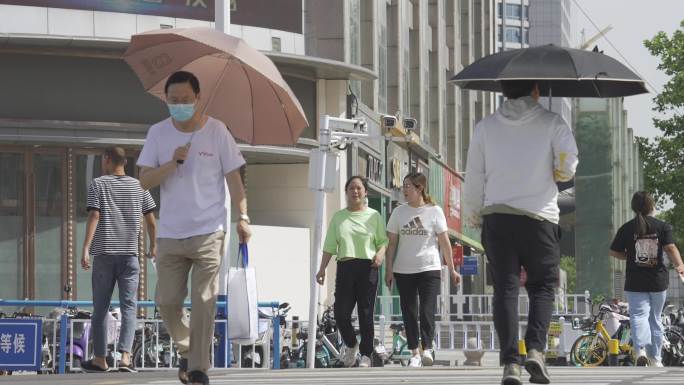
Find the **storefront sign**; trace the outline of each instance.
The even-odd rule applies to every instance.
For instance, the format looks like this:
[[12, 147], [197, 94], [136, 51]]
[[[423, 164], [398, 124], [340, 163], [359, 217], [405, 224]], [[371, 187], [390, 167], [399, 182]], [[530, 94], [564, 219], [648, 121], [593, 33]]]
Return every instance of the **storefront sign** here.
[[379, 184], [382, 184], [382, 168], [383, 166], [381, 160], [369, 154], [366, 156], [367, 166], [365, 176], [370, 180]]
[[444, 210], [447, 221], [447, 227], [460, 233], [461, 231], [461, 179], [449, 169], [444, 168], [443, 174], [444, 192]]
[[459, 266], [463, 265], [464, 255], [464, 250], [463, 246], [457, 243], [457, 244], [453, 245], [452, 249], [454, 266]]
[[[149, 15], [210, 21], [214, 21], [215, 0], [0, 0], [0, 4], [58, 8]], [[252, 26], [279, 30], [301, 34], [303, 30], [302, 25], [302, 0], [226, 0], [230, 7], [232, 24]]]
[[398, 189], [402, 187], [403, 183], [403, 178], [409, 173], [408, 162], [397, 158], [391, 159], [391, 174], [392, 174], [391, 178], [390, 187]]
[[40, 370], [41, 364], [41, 350], [42, 320], [38, 319], [0, 319], [0, 369], [5, 370], [13, 370], [36, 371]]
[[463, 256], [463, 263], [460, 269], [460, 274], [464, 276], [471, 275], [478, 275], [478, 256]]

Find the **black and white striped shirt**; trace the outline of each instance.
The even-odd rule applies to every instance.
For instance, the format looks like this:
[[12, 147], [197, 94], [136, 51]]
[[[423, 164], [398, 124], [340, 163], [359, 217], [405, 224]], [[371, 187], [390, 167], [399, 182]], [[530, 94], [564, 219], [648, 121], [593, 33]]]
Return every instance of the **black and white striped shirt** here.
[[138, 255], [138, 245], [142, 216], [154, 210], [156, 206], [154, 200], [148, 191], [143, 190], [138, 179], [127, 176], [106, 175], [93, 180], [89, 187], [87, 203], [87, 211], [96, 210], [100, 212], [99, 220], [90, 249], [90, 256], [95, 256], [104, 254], [113, 255]]

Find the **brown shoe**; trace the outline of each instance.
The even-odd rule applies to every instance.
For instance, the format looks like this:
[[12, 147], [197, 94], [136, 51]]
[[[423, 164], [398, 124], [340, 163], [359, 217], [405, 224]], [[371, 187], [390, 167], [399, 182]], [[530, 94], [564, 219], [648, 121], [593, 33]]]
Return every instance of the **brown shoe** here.
[[537, 384], [549, 384], [551, 379], [545, 366], [544, 358], [543, 354], [535, 349], [530, 349], [528, 352], [526, 360], [524, 365], [526, 370], [530, 375], [530, 382]]
[[505, 364], [503, 376], [501, 384], [504, 385], [522, 385], [521, 376], [521, 370], [520, 365], [515, 363]]

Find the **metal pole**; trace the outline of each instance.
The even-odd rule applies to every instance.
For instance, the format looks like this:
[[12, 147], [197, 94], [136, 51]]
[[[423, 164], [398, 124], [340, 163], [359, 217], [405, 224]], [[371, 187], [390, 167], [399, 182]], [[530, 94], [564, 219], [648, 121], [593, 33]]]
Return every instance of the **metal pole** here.
[[327, 155], [330, 151], [330, 144], [329, 115], [324, 115], [321, 119], [319, 137], [319, 149], [322, 153], [316, 186], [314, 237], [314, 242], [310, 264], [310, 303], [308, 325], [307, 354], [306, 361], [308, 368], [313, 369], [314, 368], [318, 306], [319, 296], [318, 286], [315, 277], [320, 264], [322, 251], [323, 226], [326, 204], [326, 195], [325, 188]]
[[215, 0], [215, 29], [219, 30], [226, 34], [230, 34], [230, 6], [229, 4], [230, 0]]
[[[230, 237], [231, 231], [226, 228], [224, 258], [222, 258], [219, 270], [219, 288], [218, 303], [224, 303], [224, 306], [219, 306], [218, 311], [218, 316], [227, 320], [228, 307], [227, 302], [227, 293], [228, 277], [230, 266]], [[230, 34], [230, 0], [215, 0], [215, 29], [226, 34]], [[229, 207], [228, 218], [230, 219], [230, 209]], [[230, 220], [226, 221], [230, 224]], [[227, 366], [230, 367], [230, 362]]]

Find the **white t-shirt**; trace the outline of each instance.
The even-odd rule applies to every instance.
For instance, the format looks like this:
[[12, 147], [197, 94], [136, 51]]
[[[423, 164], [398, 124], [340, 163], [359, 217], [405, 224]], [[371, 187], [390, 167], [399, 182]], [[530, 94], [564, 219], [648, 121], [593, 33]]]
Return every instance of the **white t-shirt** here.
[[387, 227], [387, 231], [399, 235], [397, 250], [392, 272], [404, 274], [412, 274], [441, 269], [441, 260], [438, 245], [437, 235], [447, 231], [446, 219], [442, 209], [436, 205], [426, 205], [416, 208], [406, 204], [396, 207], [391, 215]]
[[[225, 175], [241, 167], [245, 162], [231, 134], [221, 121], [209, 117], [205, 125], [197, 131], [192, 139], [187, 160], [161, 183], [159, 238], [181, 239], [199, 235], [209, 234], [220, 230], [228, 231], [229, 227], [230, 199], [225, 179]], [[172, 160], [175, 149], [188, 143], [192, 134], [179, 131], [173, 124], [170, 117], [149, 128], [145, 143], [136, 165], [156, 168]]]

